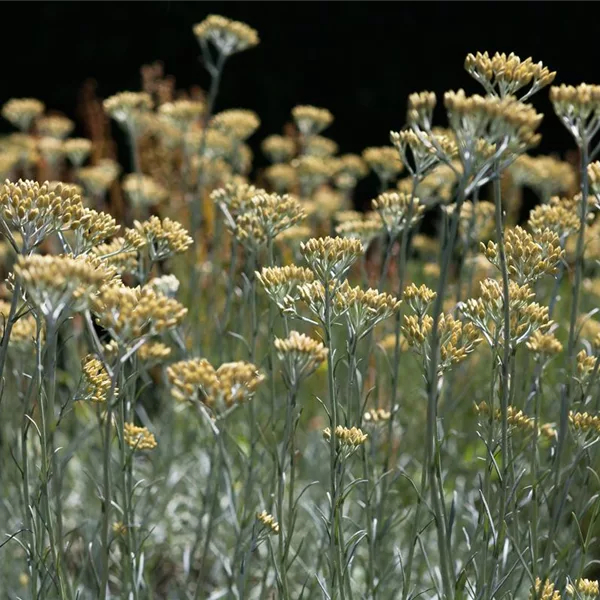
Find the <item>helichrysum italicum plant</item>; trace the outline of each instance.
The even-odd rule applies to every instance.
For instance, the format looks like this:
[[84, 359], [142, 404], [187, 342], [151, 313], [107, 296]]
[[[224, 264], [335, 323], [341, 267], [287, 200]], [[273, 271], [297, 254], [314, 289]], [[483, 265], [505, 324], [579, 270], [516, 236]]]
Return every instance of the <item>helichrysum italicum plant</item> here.
[[[449, 123], [442, 129], [432, 122], [438, 99], [431, 91], [409, 95], [406, 124], [390, 134], [390, 144], [351, 155], [326, 132], [334, 117], [324, 107], [296, 106], [284, 135], [266, 135], [260, 146], [270, 164], [255, 180], [249, 139], [260, 133], [260, 116], [246, 109], [220, 107], [219, 87], [229, 58], [260, 43], [251, 26], [212, 14], [194, 28], [211, 85], [205, 94], [173, 94], [173, 82], [145, 69], [143, 91], [122, 92], [104, 101], [105, 112], [127, 131], [133, 169], [117, 184], [122, 168], [103, 156], [107, 145], [69, 137], [73, 123], [32, 99], [11, 99], [1, 114], [20, 130], [0, 143], [0, 170], [8, 179], [0, 195], [1, 258], [7, 278], [0, 290], [1, 484], [0, 522], [5, 524], [0, 590], [22, 598], [123, 597], [136, 599], [168, 593], [192, 598], [352, 598], [470, 600], [495, 597], [559, 600], [560, 594], [588, 600], [599, 595], [592, 573], [599, 512], [593, 489], [600, 419], [596, 400], [600, 371], [600, 334], [595, 316], [598, 294], [600, 166], [594, 162], [600, 118], [598, 86], [552, 87], [551, 103], [581, 151], [578, 169], [558, 156], [524, 154], [540, 141], [541, 116], [528, 101], [553, 82], [555, 73], [541, 63], [507, 53], [474, 53], [465, 60], [466, 71], [482, 86], [481, 96], [453, 90], [439, 97]], [[379, 178], [379, 193], [365, 214], [353, 209], [353, 191], [369, 169]], [[522, 188], [531, 188], [539, 201], [525, 221], [517, 219]], [[73, 183], [38, 183], [39, 174]], [[121, 200], [118, 220], [112, 193]]]

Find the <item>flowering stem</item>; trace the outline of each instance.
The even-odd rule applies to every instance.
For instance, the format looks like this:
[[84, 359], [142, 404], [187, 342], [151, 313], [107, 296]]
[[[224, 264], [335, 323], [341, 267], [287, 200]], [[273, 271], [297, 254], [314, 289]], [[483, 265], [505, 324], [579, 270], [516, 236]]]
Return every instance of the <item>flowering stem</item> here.
[[106, 600], [108, 592], [110, 548], [109, 534], [112, 504], [111, 457], [112, 420], [113, 408], [113, 402], [118, 379], [122, 363], [123, 351], [120, 349], [114, 366], [112, 371], [111, 384], [106, 400], [106, 410], [104, 427], [103, 446], [103, 486], [104, 490], [103, 507], [103, 514], [101, 532], [101, 544], [102, 548], [101, 567], [101, 583], [99, 593], [99, 600]]
[[9, 312], [4, 322], [4, 330], [1, 343], [0, 344], [0, 382], [2, 381], [8, 350], [8, 346], [10, 339], [11, 333], [15, 320], [18, 302], [21, 295], [21, 280], [19, 276], [15, 276], [14, 287]]
[[507, 495], [509, 487], [507, 477], [509, 472], [508, 439], [508, 408], [510, 389], [509, 373], [510, 369], [511, 349], [509, 278], [507, 264], [504, 240], [504, 217], [502, 205], [500, 172], [496, 164], [493, 182], [495, 209], [496, 232], [503, 293], [503, 355], [501, 359], [501, 386], [502, 391], [500, 400], [501, 420], [501, 445], [503, 474], [500, 500], [499, 519], [500, 533], [495, 552], [499, 553], [503, 545], [506, 528], [505, 520]]

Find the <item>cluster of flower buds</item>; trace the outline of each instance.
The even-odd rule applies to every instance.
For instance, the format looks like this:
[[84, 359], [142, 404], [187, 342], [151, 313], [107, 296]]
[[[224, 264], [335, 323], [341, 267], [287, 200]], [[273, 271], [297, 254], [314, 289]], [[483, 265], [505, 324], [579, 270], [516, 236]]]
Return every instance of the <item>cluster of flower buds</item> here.
[[514, 54], [495, 53], [491, 58], [487, 52], [482, 53], [478, 52], [474, 55], [468, 54], [465, 61], [465, 68], [470, 75], [483, 86], [488, 94], [502, 97], [513, 95], [526, 86], [532, 85], [523, 96], [524, 100], [541, 89], [551, 84], [555, 80], [556, 72], [552, 72], [540, 62], [534, 63], [531, 57], [522, 60]]
[[49, 323], [54, 324], [65, 314], [86, 310], [95, 299], [102, 286], [112, 280], [116, 272], [96, 258], [46, 255], [33, 255], [26, 257], [19, 257], [14, 271], [21, 279], [29, 301], [35, 306]]
[[288, 337], [284, 339], [276, 338], [274, 344], [279, 360], [283, 363], [284, 374], [288, 386], [293, 389], [298, 385], [300, 381], [308, 377], [327, 359], [328, 351], [326, 347], [322, 343], [296, 331], [291, 331]]
[[152, 262], [160, 261], [178, 254], [184, 253], [194, 242], [184, 227], [177, 221], [166, 218], [162, 220], [156, 216], [151, 216], [148, 220], [141, 222], [135, 220], [134, 229], [125, 231], [125, 235], [133, 247], [146, 249], [149, 257]]
[[103, 104], [105, 112], [116, 121], [120, 124], [128, 128], [133, 128], [137, 120], [141, 114], [151, 111], [153, 107], [153, 102], [151, 96], [145, 92], [133, 92], [125, 91], [114, 95], [106, 99]]
[[[95, 403], [105, 403], [111, 390], [111, 378], [104, 365], [100, 359], [92, 355], [87, 355], [82, 362], [82, 381], [76, 397], [80, 400], [91, 401]], [[115, 386], [112, 393], [115, 398], [118, 393], [118, 388]]]
[[259, 42], [259, 37], [256, 30], [242, 22], [231, 20], [225, 17], [217, 15], [210, 15], [193, 27], [193, 32], [201, 45], [210, 42], [223, 56], [230, 56], [234, 54], [256, 46]]
[[2, 116], [12, 124], [23, 132], [27, 132], [31, 127], [33, 121], [42, 115], [45, 110], [45, 105], [39, 100], [32, 98], [14, 98], [6, 102], [2, 108]]
[[263, 268], [261, 272], [256, 272], [256, 276], [270, 299], [282, 310], [284, 310], [295, 304], [299, 297], [297, 290], [300, 285], [314, 282], [314, 273], [306, 268], [290, 265], [283, 267], [269, 267]]
[[39, 118], [36, 122], [36, 129], [41, 136], [60, 140], [64, 140], [73, 130], [75, 125], [74, 122], [66, 117], [58, 115], [51, 115]]
[[438, 294], [423, 284], [421, 286], [411, 283], [404, 289], [404, 299], [415, 314], [420, 318], [421, 318], [428, 312], [432, 302]]
[[349, 270], [352, 265], [364, 252], [364, 248], [359, 240], [344, 238], [321, 237], [323, 238], [312, 238], [306, 242], [301, 244], [301, 251], [304, 258], [319, 281], [325, 284], [334, 280], [338, 280]]
[[[489, 240], [493, 233], [494, 227], [494, 218], [495, 208], [493, 202], [484, 201], [480, 201], [475, 204], [468, 200], [463, 202], [460, 210], [459, 221], [459, 233], [465, 244], [467, 244], [471, 241]], [[449, 205], [446, 209], [449, 214], [454, 214], [457, 205]]]
[[0, 217], [5, 223], [8, 229], [19, 234], [22, 244], [20, 251], [28, 251], [42, 243], [49, 235], [69, 229], [80, 220], [84, 210], [80, 196], [74, 187], [59, 184], [52, 189], [50, 183], [46, 182], [41, 185], [35, 181], [25, 180], [20, 180], [16, 183], [6, 181], [0, 190]]
[[[30, 313], [21, 316], [15, 321], [14, 321], [10, 336], [9, 351], [20, 353], [29, 353], [33, 347], [37, 337], [38, 327], [35, 315]], [[4, 336], [6, 322], [10, 314], [10, 304], [0, 300], [0, 338]]]
[[363, 419], [367, 425], [379, 425], [385, 423], [389, 421], [391, 417], [391, 412], [382, 408], [373, 408], [364, 413]]
[[119, 231], [120, 227], [112, 216], [104, 212], [99, 212], [93, 209], [83, 208], [80, 215], [77, 220], [72, 223], [72, 240], [70, 240], [70, 250], [75, 256], [87, 253], [91, 251], [93, 247], [101, 244], [113, 236]]
[[532, 590], [530, 591], [529, 600], [561, 600], [561, 595], [559, 591], [555, 589], [555, 585], [548, 580], [543, 581], [538, 577]]
[[535, 331], [530, 337], [526, 343], [526, 347], [533, 353], [546, 357], [558, 354], [563, 351], [563, 346], [553, 333], [544, 333], [541, 331]]
[[92, 143], [90, 140], [83, 138], [75, 138], [64, 141], [63, 148], [66, 155], [75, 168], [80, 168], [86, 160], [90, 153], [92, 148]]
[[577, 177], [574, 167], [569, 163], [550, 156], [539, 155], [534, 157], [525, 154], [518, 157], [508, 169], [516, 184], [532, 188], [538, 195], [543, 202], [547, 202], [553, 195], [572, 192], [577, 185]]
[[261, 148], [263, 152], [271, 162], [275, 164], [286, 163], [292, 159], [296, 152], [296, 145], [293, 138], [279, 135], [270, 135], [262, 141]]
[[308, 105], [300, 105], [292, 108], [292, 116], [300, 132], [307, 137], [319, 134], [333, 122], [333, 116], [329, 110]]
[[554, 197], [550, 204], [541, 204], [535, 207], [530, 213], [528, 221], [528, 226], [536, 236], [547, 230], [551, 231], [560, 238], [565, 238], [576, 232], [580, 229], [580, 220], [577, 214], [573, 209], [572, 205], [573, 203], [570, 199], [566, 200]]
[[[488, 278], [480, 283], [480, 297], [472, 298], [461, 304], [460, 308], [465, 317], [475, 325], [481, 332], [490, 346], [494, 347], [497, 343], [504, 346], [504, 300], [502, 287], [499, 282], [494, 279]], [[531, 288], [527, 285], [519, 285], [514, 281], [510, 281], [509, 290], [510, 336], [509, 344], [513, 348], [527, 340], [535, 331], [546, 332], [553, 324], [548, 315], [548, 308], [532, 301], [535, 295]]]
[[295, 170], [297, 179], [300, 185], [301, 192], [304, 197], [310, 197], [316, 189], [330, 179], [335, 174], [335, 163], [333, 159], [314, 157], [316, 156], [302, 155], [292, 160], [291, 165]]
[[256, 514], [256, 518], [265, 532], [268, 534], [279, 534], [280, 527], [278, 523], [272, 515], [264, 510], [261, 512]]
[[185, 132], [196, 123], [197, 123], [204, 112], [205, 106], [203, 102], [198, 100], [180, 99], [174, 101], [161, 104], [158, 110], [159, 115], [167, 122], [171, 124], [181, 131]]
[[110, 332], [113, 338], [120, 344], [126, 346], [143, 337], [160, 335], [168, 330], [178, 326], [187, 313], [187, 309], [176, 300], [158, 293], [150, 286], [131, 288], [116, 281], [102, 287], [98, 295], [94, 300], [93, 309], [98, 323]]
[[387, 192], [381, 194], [372, 201], [372, 207], [380, 216], [388, 235], [393, 238], [397, 237], [403, 230], [413, 228], [421, 219], [425, 210], [419, 199], [411, 195], [400, 192]]
[[457, 157], [458, 150], [452, 132], [437, 132], [433, 129], [431, 133], [423, 132], [417, 133], [410, 128], [399, 132], [390, 132], [390, 140], [398, 152], [402, 163], [413, 176], [423, 177], [432, 167], [439, 163], [438, 153], [449, 159]]
[[600, 85], [590, 85], [583, 83], [576, 87], [568, 85], [553, 86], [550, 90], [550, 98], [553, 104], [554, 110], [558, 117], [580, 146], [587, 146], [600, 128]]
[[238, 143], [245, 141], [257, 130], [260, 125], [260, 119], [253, 111], [245, 109], [229, 109], [216, 114], [211, 120], [211, 126], [229, 136]]
[[336, 226], [335, 233], [342, 237], [359, 240], [366, 250], [374, 240], [382, 234], [382, 221], [374, 215], [366, 215], [363, 219], [361, 214], [360, 218], [345, 221]]
[[251, 399], [254, 395], [258, 387], [264, 380], [264, 376], [253, 364], [240, 361], [236, 362], [224, 363], [216, 370], [206, 359], [189, 359], [172, 364], [168, 367], [167, 372], [173, 397], [179, 401], [186, 401], [201, 402], [217, 414], [223, 414], [230, 409]]
[[[545, 275], [555, 273], [558, 265], [564, 255], [564, 251], [561, 247], [558, 235], [554, 232], [548, 229], [539, 232], [534, 236], [519, 226], [505, 231], [505, 244], [506, 262], [509, 275], [520, 285], [533, 283]], [[497, 244], [491, 241], [486, 245], [481, 243], [481, 248], [487, 259], [495, 266], [500, 269], [500, 258]]]
[[146, 427], [141, 427], [137, 426], [132, 423], [124, 423], [123, 438], [125, 443], [134, 450], [151, 450], [157, 447], [157, 443], [155, 437]]
[[[360, 428], [354, 427], [350, 428], [338, 425], [335, 430], [334, 434], [338, 455], [344, 460], [348, 458], [353, 454], [367, 441], [368, 437]], [[331, 429], [328, 427], [323, 430], [323, 436], [325, 440], [331, 443], [332, 434]]]
[[577, 363], [577, 369], [581, 385], [585, 388], [588, 386], [597, 370], [599, 357], [593, 355], [589, 355], [585, 349], [579, 352], [576, 357]]
[[161, 204], [167, 199], [168, 193], [166, 189], [149, 176], [139, 174], [135, 173], [131, 173], [124, 178], [122, 184], [123, 190], [127, 198], [133, 207], [137, 209], [144, 208]]
[[398, 152], [394, 147], [387, 146], [381, 147], [369, 147], [363, 150], [362, 157], [372, 171], [376, 174], [384, 188], [387, 188], [390, 182], [395, 180], [397, 176], [401, 173], [404, 167]]
[[268, 194], [264, 193], [255, 195], [248, 203], [244, 212], [238, 215], [235, 221], [235, 234], [239, 241], [250, 249], [255, 251], [272, 242], [279, 234], [302, 220], [305, 216], [302, 206], [296, 197], [288, 195], [280, 196], [276, 194]]
[[577, 600], [596, 600], [600, 595], [600, 587], [598, 581], [586, 579], [579, 579], [574, 582], [571, 582], [566, 585], [566, 593]]

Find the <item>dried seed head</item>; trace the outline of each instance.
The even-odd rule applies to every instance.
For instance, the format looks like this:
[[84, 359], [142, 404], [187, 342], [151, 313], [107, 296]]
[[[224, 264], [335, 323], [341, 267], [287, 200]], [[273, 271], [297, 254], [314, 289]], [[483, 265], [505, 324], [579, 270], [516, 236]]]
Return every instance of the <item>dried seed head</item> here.
[[193, 27], [193, 31], [200, 44], [209, 42], [213, 44], [217, 50], [225, 56], [229, 56], [256, 46], [259, 42], [259, 37], [257, 31], [244, 23], [238, 21], [234, 21], [222, 16], [216, 15], [210, 15]]
[[261, 148], [263, 152], [272, 163], [286, 163], [293, 157], [296, 151], [296, 146], [294, 140], [289, 137], [278, 135], [271, 135], [264, 139], [261, 145]]
[[45, 109], [45, 105], [39, 100], [32, 98], [13, 98], [6, 102], [2, 108], [2, 116], [12, 124], [23, 132], [27, 132], [35, 119], [42, 115]]
[[300, 105], [292, 108], [292, 116], [300, 132], [305, 136], [310, 136], [318, 134], [330, 125], [333, 121], [333, 116], [329, 110], [308, 105]]
[[140, 427], [136, 426], [132, 423], [125, 423], [124, 426], [123, 435], [124, 441], [127, 445], [135, 450], [151, 450], [157, 447], [157, 443], [155, 437], [146, 427]]

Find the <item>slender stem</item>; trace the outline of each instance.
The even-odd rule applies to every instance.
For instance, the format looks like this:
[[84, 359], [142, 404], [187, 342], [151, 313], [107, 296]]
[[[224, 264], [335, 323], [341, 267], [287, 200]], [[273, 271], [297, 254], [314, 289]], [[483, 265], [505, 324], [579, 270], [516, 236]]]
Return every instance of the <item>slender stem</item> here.
[[21, 294], [21, 280], [19, 276], [16, 275], [9, 312], [4, 323], [4, 330], [1, 343], [0, 344], [0, 383], [2, 380], [8, 352], [8, 346], [15, 319], [18, 304]]

